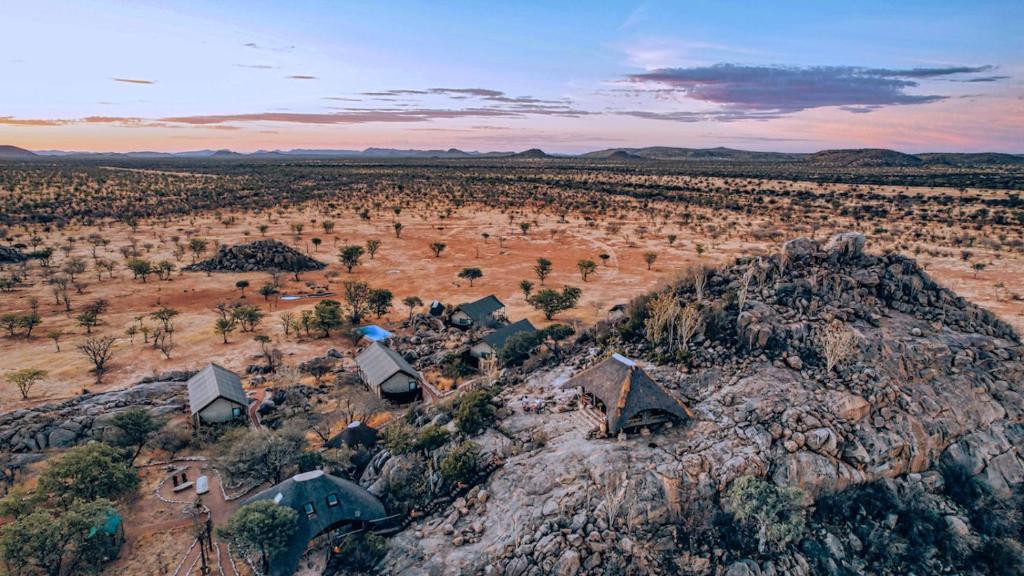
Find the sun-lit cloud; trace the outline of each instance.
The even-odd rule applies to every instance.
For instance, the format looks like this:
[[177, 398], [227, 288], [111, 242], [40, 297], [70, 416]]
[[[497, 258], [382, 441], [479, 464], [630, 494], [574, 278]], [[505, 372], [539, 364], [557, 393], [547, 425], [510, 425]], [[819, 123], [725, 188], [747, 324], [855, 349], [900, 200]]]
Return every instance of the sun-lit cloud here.
[[115, 77], [110, 79], [114, 81], [124, 83], [146, 85], [153, 84], [156, 82], [149, 80], [142, 79], [124, 78]]

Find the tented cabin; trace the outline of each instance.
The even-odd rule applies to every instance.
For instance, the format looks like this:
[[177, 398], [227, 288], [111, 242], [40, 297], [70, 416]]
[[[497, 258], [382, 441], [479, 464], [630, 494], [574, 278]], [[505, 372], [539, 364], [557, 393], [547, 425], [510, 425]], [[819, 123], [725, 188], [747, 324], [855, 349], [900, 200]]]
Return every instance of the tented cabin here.
[[243, 505], [263, 500], [269, 500], [298, 512], [297, 528], [294, 534], [288, 541], [285, 551], [277, 555], [271, 563], [269, 576], [290, 576], [295, 572], [311, 541], [319, 537], [328, 538], [371, 526], [387, 517], [383, 504], [372, 494], [353, 482], [317, 470], [299, 474], [245, 500]]
[[420, 374], [399, 354], [380, 342], [373, 342], [356, 357], [356, 362], [361, 376], [368, 386], [380, 397], [398, 403], [411, 402], [421, 397]]
[[494, 357], [503, 349], [509, 338], [518, 333], [531, 333], [536, 332], [535, 328], [527, 319], [523, 319], [514, 323], [502, 327], [484, 336], [473, 344], [470, 348], [470, 354], [477, 359], [486, 359]]
[[485, 328], [495, 326], [502, 321], [504, 306], [493, 294], [472, 302], [458, 305], [451, 314], [449, 321], [452, 325], [464, 328]]
[[690, 410], [667, 392], [633, 361], [619, 354], [614, 354], [603, 361], [577, 374], [566, 383], [566, 387], [579, 387], [581, 391], [581, 402], [595, 406], [605, 414], [607, 433], [612, 435], [673, 420], [683, 422], [692, 417]]
[[246, 422], [247, 416], [248, 398], [242, 387], [239, 375], [212, 362], [187, 381], [189, 404], [194, 423], [197, 427], [201, 424], [217, 424], [235, 421]]

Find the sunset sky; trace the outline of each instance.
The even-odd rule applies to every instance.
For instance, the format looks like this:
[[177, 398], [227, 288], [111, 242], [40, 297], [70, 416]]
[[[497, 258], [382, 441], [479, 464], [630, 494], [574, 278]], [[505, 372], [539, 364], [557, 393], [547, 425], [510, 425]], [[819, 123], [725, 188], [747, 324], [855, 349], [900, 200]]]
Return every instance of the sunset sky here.
[[612, 147], [657, 145], [803, 151], [842, 147], [886, 147], [909, 151], [1024, 151], [1024, 1], [780, 2], [701, 1], [649, 2], [567, 2], [241, 1], [147, 2], [18, 0], [4, 3], [0, 23], [0, 143], [28, 148], [96, 151], [230, 149], [247, 152], [259, 149], [396, 147], [515, 151], [536, 146], [550, 152], [577, 152]]

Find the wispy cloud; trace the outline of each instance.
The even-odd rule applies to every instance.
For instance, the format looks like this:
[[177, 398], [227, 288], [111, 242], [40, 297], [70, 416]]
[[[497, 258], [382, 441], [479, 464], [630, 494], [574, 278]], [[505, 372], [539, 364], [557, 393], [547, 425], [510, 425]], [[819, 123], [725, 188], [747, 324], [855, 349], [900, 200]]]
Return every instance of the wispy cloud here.
[[235, 64], [236, 67], [252, 69], [256, 69], [267, 70], [279, 68], [276, 66], [264, 64]]
[[690, 122], [705, 120], [729, 121], [751, 119], [762, 120], [775, 118], [809, 109], [832, 106], [859, 113], [869, 112], [885, 106], [922, 104], [945, 100], [947, 96], [932, 94], [910, 94], [907, 90], [919, 86], [919, 81], [926, 79], [946, 79], [950, 76], [967, 75], [991, 71], [993, 66], [897, 69], [867, 68], [842, 66], [798, 67], [719, 64], [685, 68], [664, 68], [628, 76], [631, 83], [654, 87], [663, 96], [666, 89], [690, 99], [721, 106], [720, 110], [705, 112], [666, 112], [628, 111], [623, 114], [643, 118]]
[[286, 77], [287, 79], [298, 80], [314, 80], [318, 78], [316, 76], [308, 75], [291, 75]]
[[149, 80], [141, 79], [125, 78], [113, 77], [112, 80], [117, 82], [133, 84], [139, 84], [146, 85], [153, 84], [156, 82]]

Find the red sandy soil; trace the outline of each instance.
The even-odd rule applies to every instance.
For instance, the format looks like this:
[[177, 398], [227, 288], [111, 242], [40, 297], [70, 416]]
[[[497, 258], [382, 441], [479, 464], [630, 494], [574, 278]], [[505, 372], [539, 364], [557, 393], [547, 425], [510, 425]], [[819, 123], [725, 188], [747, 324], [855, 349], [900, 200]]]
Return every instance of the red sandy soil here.
[[[557, 288], [570, 283], [584, 290], [579, 308], [558, 315], [555, 320], [582, 326], [603, 317], [607, 308], [672, 280], [688, 263], [721, 264], [741, 255], [766, 253], [778, 247], [740, 234], [711, 240], [676, 224], [656, 223], [626, 215], [614, 219], [621, 229], [611, 233], [604, 222], [592, 226], [571, 214], [565, 223], [552, 216], [536, 216], [527, 235], [498, 210], [472, 213], [467, 208], [444, 220], [432, 212], [403, 211], [401, 239], [392, 230], [393, 214], [382, 212], [368, 222], [351, 215], [337, 220], [333, 235], [324, 234], [316, 220], [323, 218], [312, 206], [280, 216], [237, 214], [237, 223], [227, 225], [210, 215], [159, 227], [140, 227], [135, 233], [123, 226], [65, 229], [61, 235], [83, 237], [97, 231], [113, 242], [99, 256], [121, 262], [117, 249], [134, 238], [148, 261], [174, 260], [171, 235], [186, 243], [189, 234], [230, 245], [260, 239], [257, 224], [270, 224], [266, 234], [295, 247], [328, 264], [328, 270], [303, 274], [299, 283], [286, 274], [283, 293], [311, 292], [309, 282], [340, 293], [342, 280], [355, 279], [393, 291], [396, 309], [383, 320], [370, 319], [393, 329], [409, 312], [400, 302], [406, 295], [455, 304], [494, 294], [506, 304], [509, 319], [529, 318], [536, 326], [545, 324], [542, 315], [528, 306], [517, 284], [524, 278], [540, 285], [532, 270], [538, 256], [552, 260], [555, 270], [544, 284]], [[31, 391], [31, 398], [24, 402], [13, 389], [6, 394], [0, 411], [68, 398], [85, 389], [96, 391], [124, 388], [147, 376], [170, 370], [196, 369], [213, 360], [237, 371], [258, 360], [260, 348], [249, 333], [234, 332], [226, 345], [213, 331], [214, 303], [239, 301], [235, 281], [249, 280], [245, 302], [258, 305], [268, 314], [257, 332], [268, 335], [292, 365], [332, 348], [350, 349], [348, 339], [338, 334], [327, 338], [285, 336], [277, 315], [284, 310], [295, 312], [314, 306], [317, 300], [265, 301], [256, 291], [271, 278], [265, 273], [174, 273], [170, 281], [135, 281], [122, 266], [112, 279], [98, 281], [92, 268], [91, 245], [80, 239], [71, 253], [88, 260], [91, 269], [80, 277], [89, 284], [83, 295], [71, 294], [76, 309], [100, 297], [109, 301], [111, 307], [93, 333], [119, 337], [111, 368], [99, 386], [88, 372], [90, 365], [74, 346], [85, 338], [84, 329], [58, 305], [36, 268], [31, 286], [0, 296], [0, 312], [26, 312], [30, 297], [38, 298], [43, 322], [31, 337], [0, 337], [0, 373], [24, 367], [44, 368], [49, 375]], [[989, 263], [985, 270], [977, 273], [959, 258], [960, 250], [943, 246], [945, 257], [919, 257], [932, 275], [967, 298], [989, 308], [1019, 329], [1024, 328], [1024, 303], [1011, 297], [1024, 291], [1024, 267], [1020, 254], [972, 249], [975, 259]], [[132, 345], [123, 332], [137, 317], [150, 314], [160, 306], [169, 306], [182, 312], [174, 321], [174, 347], [169, 360], [142, 342], [141, 333]], [[383, 242], [379, 252], [349, 274], [337, 263], [337, 248], [347, 244], [363, 244], [372, 237]], [[581, 279], [575, 263], [587, 257], [600, 265], [586, 284]], [[456, 274], [467, 265], [481, 268], [484, 276], [471, 287]], [[59, 353], [45, 334], [56, 327], [66, 331]], [[440, 258], [434, 258], [428, 244], [438, 241], [448, 244]], [[648, 271], [642, 255], [649, 250], [659, 253], [653, 269]], [[305, 222], [305, 232], [297, 237], [288, 229], [291, 222]], [[51, 245], [64, 245], [56, 231], [46, 242]], [[837, 229], [858, 227], [838, 220], [831, 223]], [[314, 252], [311, 238], [323, 237], [323, 244]], [[679, 239], [670, 247], [664, 236], [675, 233]], [[869, 240], [869, 250], [889, 247]], [[603, 252], [610, 256], [605, 266], [597, 256]], [[188, 253], [177, 266], [188, 265], [192, 256]], [[324, 273], [328, 271], [338, 274], [332, 281]], [[649, 228], [643, 236], [637, 229], [640, 225]], [[57, 252], [56, 267], [65, 255]], [[697, 255], [698, 242], [706, 251]]]

